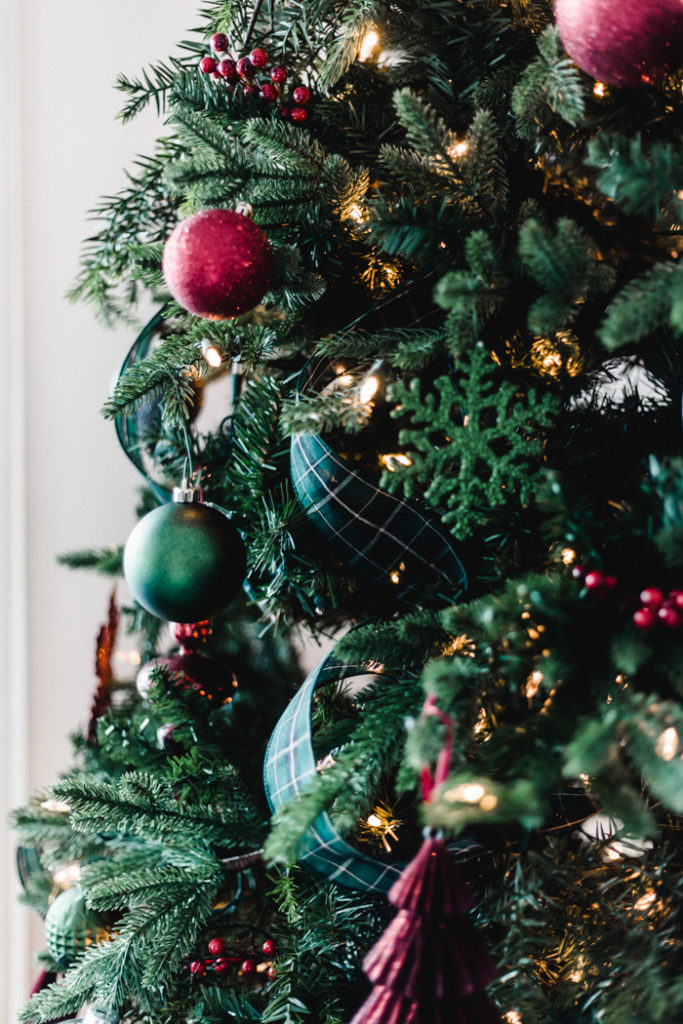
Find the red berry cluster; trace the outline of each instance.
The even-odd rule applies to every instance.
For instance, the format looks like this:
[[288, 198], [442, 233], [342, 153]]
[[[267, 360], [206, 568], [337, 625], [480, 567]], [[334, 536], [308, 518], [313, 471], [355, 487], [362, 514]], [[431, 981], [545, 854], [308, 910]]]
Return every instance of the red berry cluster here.
[[289, 75], [288, 68], [275, 64], [268, 69], [268, 54], [263, 48], [254, 48], [249, 55], [236, 59], [229, 55], [229, 39], [224, 33], [215, 33], [210, 41], [213, 56], [204, 56], [199, 63], [199, 70], [234, 87], [241, 85], [244, 96], [256, 96], [267, 103], [280, 104], [277, 108], [279, 116], [296, 124], [303, 124], [308, 118], [307, 106], [311, 99], [311, 91], [304, 85], [300, 84], [294, 87], [290, 98], [285, 102], [284, 87]]
[[648, 587], [641, 591], [639, 598], [642, 606], [633, 613], [633, 621], [640, 629], [649, 630], [659, 622], [668, 628], [677, 628], [683, 625], [683, 590], [672, 590], [666, 595], [657, 587]]
[[586, 590], [601, 596], [614, 589], [617, 585], [617, 578], [613, 575], [607, 574], [597, 570], [584, 570], [579, 564], [572, 567], [572, 574], [573, 578], [581, 580]]
[[[215, 937], [208, 941], [207, 949], [210, 956], [200, 960], [192, 961], [189, 965], [190, 973], [195, 976], [204, 976], [210, 971], [218, 975], [222, 975], [236, 965], [244, 978], [256, 974], [260, 963], [264, 963], [277, 952], [276, 942], [272, 938], [267, 939], [262, 943], [260, 952], [251, 946], [238, 951], [232, 951], [227, 948], [224, 940], [219, 937]], [[265, 972], [268, 978], [272, 979], [277, 976], [276, 968], [269, 963]]]

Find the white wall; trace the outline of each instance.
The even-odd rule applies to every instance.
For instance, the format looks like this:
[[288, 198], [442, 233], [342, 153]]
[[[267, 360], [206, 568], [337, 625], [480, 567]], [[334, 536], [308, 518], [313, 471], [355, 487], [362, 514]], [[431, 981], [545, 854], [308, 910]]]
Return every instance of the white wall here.
[[[92, 229], [85, 216], [100, 195], [116, 191], [123, 183], [122, 168], [138, 153], [149, 152], [155, 135], [163, 131], [152, 111], [125, 128], [114, 118], [123, 98], [112, 86], [118, 71], [136, 73], [143, 65], [166, 57], [197, 21], [195, 0], [59, 0], [4, 0], [0, 16], [3, 151], [0, 218], [7, 243], [0, 265], [0, 327], [4, 327], [0, 395], [0, 447], [3, 478], [0, 543], [2, 549], [0, 718], [2, 812], [53, 780], [71, 759], [67, 735], [86, 720], [94, 683], [93, 664], [96, 633], [106, 614], [109, 586], [105, 579], [57, 567], [54, 559], [59, 552], [124, 541], [133, 523], [137, 476], [118, 446], [113, 427], [98, 415], [115, 370], [133, 339], [131, 332], [110, 332], [96, 323], [89, 308], [69, 306], [63, 298], [76, 273], [81, 241]], [[8, 841], [2, 846], [1, 962], [0, 1019], [10, 1022], [27, 995], [35, 971], [27, 960], [26, 910], [13, 910], [11, 850]]]

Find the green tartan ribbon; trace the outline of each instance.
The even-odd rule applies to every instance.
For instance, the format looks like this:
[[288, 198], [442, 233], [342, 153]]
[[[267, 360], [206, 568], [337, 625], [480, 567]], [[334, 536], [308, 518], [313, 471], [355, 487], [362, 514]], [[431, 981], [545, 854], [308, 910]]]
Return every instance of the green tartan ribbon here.
[[[153, 458], [147, 454], [149, 425], [145, 426], [144, 414], [154, 407], [150, 402], [132, 413], [116, 416], [115, 427], [118, 439], [125, 453], [144, 478], [159, 501], [164, 504], [171, 500], [171, 490], [154, 481], [151, 475]], [[159, 333], [163, 320], [163, 306], [144, 327], [134, 342], [126, 356], [119, 372], [119, 377], [130, 367], [143, 360], [150, 351], [153, 341]]]
[[[311, 705], [315, 687], [358, 674], [367, 674], [367, 670], [337, 661], [332, 650], [309, 675], [283, 713], [270, 738], [264, 764], [264, 782], [267, 799], [273, 812], [298, 796], [316, 774], [311, 725]], [[399, 876], [403, 865], [384, 864], [358, 851], [343, 839], [326, 812], [321, 812], [304, 837], [304, 851], [299, 860], [310, 869], [329, 880], [357, 890], [386, 893]]]
[[[292, 436], [290, 454], [290, 473], [295, 494], [311, 521], [349, 565], [373, 585], [380, 586], [394, 598], [432, 599], [445, 593], [445, 599], [453, 601], [454, 589], [463, 591], [467, 586], [466, 572], [454, 549], [452, 536], [441, 526], [439, 513], [414, 501], [398, 498], [381, 489], [357, 472], [317, 434], [299, 433]], [[324, 362], [303, 370], [299, 393], [318, 386], [329, 366]]]

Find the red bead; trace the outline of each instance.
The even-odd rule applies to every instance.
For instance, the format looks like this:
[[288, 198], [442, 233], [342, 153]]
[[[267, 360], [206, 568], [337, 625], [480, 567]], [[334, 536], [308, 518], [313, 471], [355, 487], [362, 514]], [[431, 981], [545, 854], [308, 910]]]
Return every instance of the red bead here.
[[269, 102], [273, 102], [277, 100], [278, 94], [276, 87], [270, 83], [266, 82], [260, 87], [259, 94], [260, 98]]
[[604, 588], [606, 576], [602, 572], [596, 571], [589, 571], [584, 578], [584, 586], [589, 590], [594, 590]]
[[678, 628], [683, 622], [683, 617], [677, 608], [665, 605], [659, 608], [657, 614], [660, 621], [669, 628]]
[[679, 590], [671, 590], [668, 596], [669, 601], [672, 602], [675, 607], [683, 609], [683, 591]]
[[255, 960], [251, 959], [248, 959], [243, 962], [241, 966], [241, 970], [244, 975], [250, 975], [256, 973], [257, 964]]
[[290, 116], [291, 110], [289, 107], [283, 105], [278, 108], [278, 113], [280, 117], [284, 120], [288, 120]]
[[306, 86], [300, 85], [294, 89], [292, 96], [295, 103], [302, 106], [308, 103], [311, 98], [311, 92]]
[[250, 57], [242, 57], [237, 61], [236, 68], [238, 74], [242, 77], [248, 78], [253, 77], [255, 70], [249, 58]]
[[222, 974], [227, 972], [230, 966], [229, 962], [225, 959], [217, 959], [214, 964], [214, 969], [217, 974]]
[[215, 71], [217, 67], [217, 63], [214, 59], [214, 57], [206, 56], [201, 59], [199, 64], [199, 68], [202, 72], [207, 74]]
[[193, 975], [199, 974], [203, 971], [204, 967], [204, 961], [195, 961], [190, 964], [190, 970]]
[[618, 581], [616, 576], [608, 574], [604, 578], [604, 586], [609, 589], [612, 589], [616, 587]]
[[225, 945], [222, 939], [218, 937], [213, 937], [208, 944], [208, 951], [213, 955], [218, 956], [224, 953], [225, 949]]
[[236, 62], [230, 58], [224, 58], [219, 62], [217, 70], [222, 77], [231, 80], [235, 80], [237, 76]]
[[254, 68], [261, 68], [265, 67], [268, 61], [268, 56], [266, 51], [260, 48], [256, 48], [250, 52], [250, 61]]
[[658, 588], [650, 587], [641, 591], [640, 595], [640, 599], [643, 605], [657, 609], [661, 606], [664, 600], [664, 593]]
[[271, 966], [268, 967], [267, 972], [267, 976], [271, 979], [273, 979], [277, 977], [277, 971], [275, 967], [271, 965]]
[[638, 628], [646, 630], [653, 627], [657, 620], [657, 614], [651, 607], [644, 607], [637, 610], [633, 615], [633, 621]]
[[291, 121], [295, 122], [300, 124], [305, 122], [307, 118], [308, 114], [306, 109], [302, 107], [293, 107], [290, 113], [290, 117]]
[[265, 955], [270, 956], [275, 954], [277, 948], [276, 943], [273, 939], [267, 939], [262, 946], [262, 951]]
[[571, 570], [571, 574], [573, 578], [578, 580], [582, 580], [584, 576], [584, 570], [582, 566], [578, 565], [574, 565]]
[[257, 89], [251, 84], [248, 83], [243, 86], [243, 95], [245, 96], [256, 95]]
[[276, 83], [280, 84], [285, 82], [288, 76], [288, 69], [280, 65], [274, 65], [270, 71], [270, 78]]
[[211, 75], [212, 79], [216, 80], [220, 80], [222, 77], [218, 70], [211, 72]]
[[210, 42], [212, 49], [216, 52], [224, 52], [228, 49], [229, 43], [227, 35], [223, 33], [215, 33], [211, 38]]

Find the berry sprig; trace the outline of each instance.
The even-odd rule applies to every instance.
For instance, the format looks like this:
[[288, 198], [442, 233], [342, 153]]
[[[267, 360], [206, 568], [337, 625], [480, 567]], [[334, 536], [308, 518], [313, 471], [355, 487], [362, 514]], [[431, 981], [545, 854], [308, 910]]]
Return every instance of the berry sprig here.
[[661, 589], [654, 587], [648, 587], [641, 591], [639, 597], [642, 606], [633, 613], [633, 620], [637, 627], [644, 630], [649, 630], [659, 623], [670, 629], [679, 628], [683, 623], [683, 591], [677, 589], [671, 590], [666, 596]]
[[215, 33], [210, 40], [212, 55], [203, 56], [199, 63], [199, 71], [238, 89], [241, 85], [243, 95], [260, 99], [268, 104], [277, 104], [278, 116], [295, 124], [304, 124], [309, 116], [308, 106], [313, 96], [307, 85], [299, 84], [294, 87], [289, 98], [284, 95], [285, 84], [289, 77], [289, 71], [284, 65], [276, 64], [268, 68], [269, 57], [266, 51], [258, 46], [248, 54], [235, 58], [229, 52], [230, 46], [228, 38], [224, 33]]
[[237, 966], [238, 972], [243, 978], [248, 978], [260, 973], [265, 973], [269, 979], [277, 978], [277, 970], [270, 960], [277, 952], [276, 942], [271, 938], [266, 939], [262, 944], [259, 952], [253, 945], [240, 950], [232, 951], [228, 950], [223, 939], [219, 937], [214, 937], [208, 941], [207, 950], [210, 955], [204, 959], [192, 961], [189, 965], [189, 971], [194, 976], [206, 976], [210, 971], [220, 976], [227, 973], [231, 967]]
[[597, 570], [587, 570], [579, 565], [573, 565], [571, 572], [573, 579], [581, 580], [586, 590], [598, 596], [603, 596], [616, 588], [618, 580], [616, 576]]

